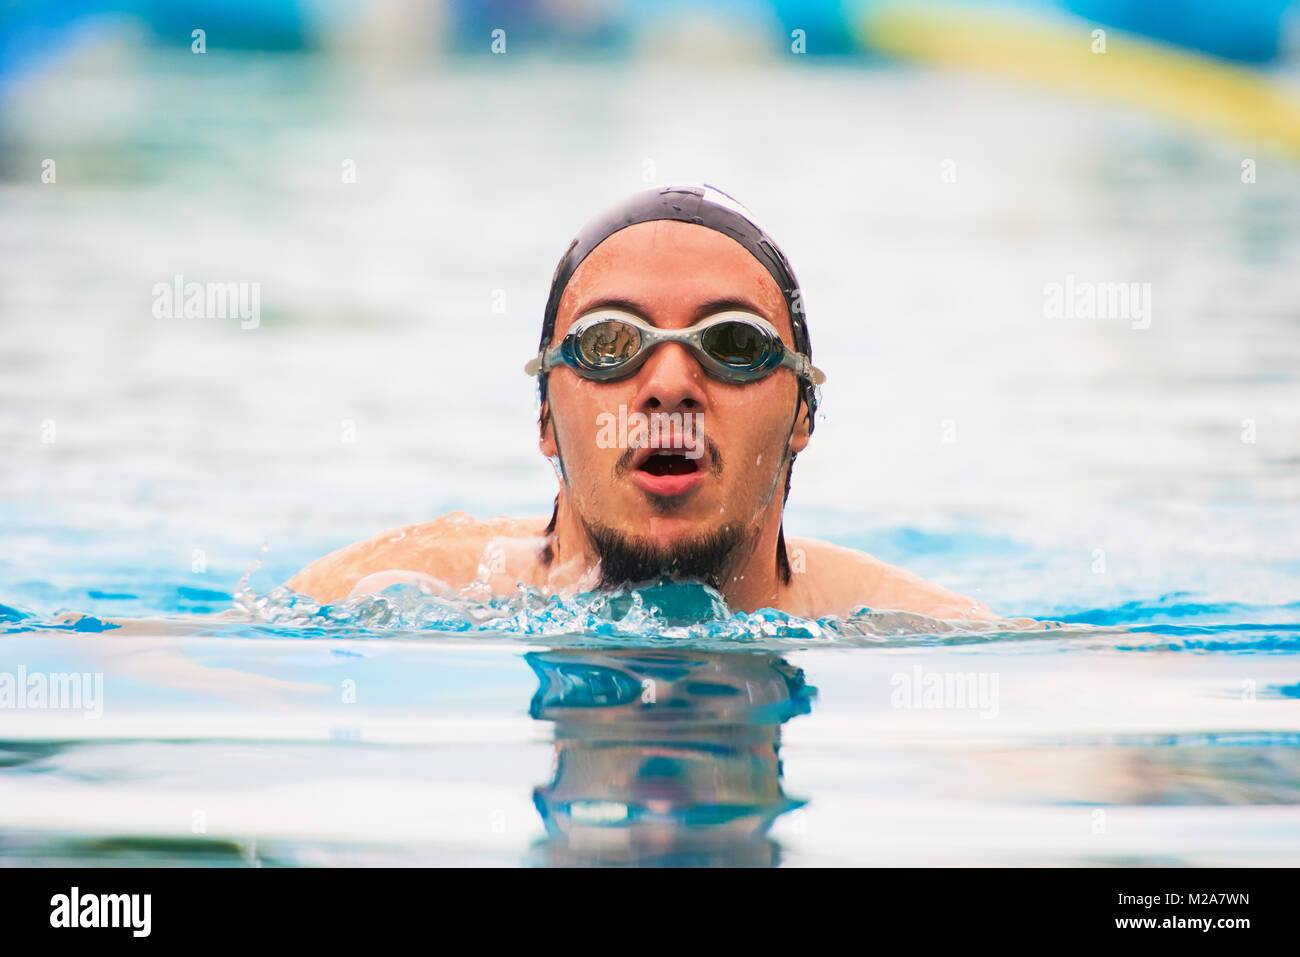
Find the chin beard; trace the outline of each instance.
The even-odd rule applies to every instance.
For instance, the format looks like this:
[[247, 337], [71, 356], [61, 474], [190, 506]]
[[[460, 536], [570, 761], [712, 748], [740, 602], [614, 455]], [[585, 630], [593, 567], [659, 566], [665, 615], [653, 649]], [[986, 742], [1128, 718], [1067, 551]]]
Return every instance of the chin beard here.
[[624, 535], [607, 526], [587, 525], [586, 530], [600, 560], [600, 589], [612, 590], [624, 585], [640, 583], [665, 578], [695, 580], [721, 591], [723, 580], [747, 538], [743, 526], [732, 524], [722, 526], [706, 534], [666, 546], [660, 546], [648, 540]]

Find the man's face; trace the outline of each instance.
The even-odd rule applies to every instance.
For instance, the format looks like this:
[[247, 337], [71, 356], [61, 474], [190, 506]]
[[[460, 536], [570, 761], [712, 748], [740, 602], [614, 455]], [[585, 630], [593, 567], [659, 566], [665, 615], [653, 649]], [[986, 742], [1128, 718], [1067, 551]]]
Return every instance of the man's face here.
[[[771, 508], [780, 511], [788, 453], [801, 451], [807, 443], [806, 409], [798, 405], [798, 380], [783, 367], [752, 383], [732, 385], [709, 376], [686, 345], [659, 344], [632, 377], [612, 382], [588, 381], [563, 364], [548, 374], [549, 419], [539, 443], [544, 454], [561, 458], [569, 500], [588, 530], [596, 529], [669, 555], [729, 531], [752, 537]], [[766, 318], [793, 348], [791, 325], [782, 292], [765, 268], [735, 241], [707, 227], [671, 221], [655, 221], [624, 228], [601, 243], [575, 271], [561, 300], [552, 345], [559, 343], [573, 322], [596, 307], [625, 309], [660, 329], [684, 329], [706, 316], [730, 309], [747, 309]], [[639, 442], [637, 413], [648, 418], [659, 415], [664, 452], [628, 447]], [[676, 423], [694, 427], [693, 435], [677, 433]]]

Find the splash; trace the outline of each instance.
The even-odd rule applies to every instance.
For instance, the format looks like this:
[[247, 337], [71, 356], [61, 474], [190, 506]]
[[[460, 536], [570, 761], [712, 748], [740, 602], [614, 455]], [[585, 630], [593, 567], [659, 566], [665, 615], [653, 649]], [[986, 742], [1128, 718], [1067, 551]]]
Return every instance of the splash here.
[[665, 580], [635, 588], [556, 597], [523, 585], [510, 594], [493, 594], [481, 581], [458, 591], [419, 582], [402, 582], [326, 605], [281, 585], [261, 594], [248, 583], [256, 563], [233, 590], [233, 608], [219, 613], [138, 618], [103, 618], [67, 610], [48, 617], [0, 604], [0, 633], [61, 632], [295, 639], [420, 639], [498, 638], [527, 644], [584, 647], [675, 645], [717, 650], [793, 650], [967, 645], [1020, 643], [1025, 650], [1060, 651], [1095, 647], [1124, 652], [1256, 653], [1289, 654], [1300, 652], [1300, 622], [1294, 621], [1295, 606], [1190, 605], [1182, 592], [1106, 610], [1054, 609], [1053, 620], [1018, 618], [995, 621], [943, 620], [903, 611], [863, 608], [852, 615], [811, 620], [768, 608], [749, 613], [732, 611], [718, 592], [703, 584]]
[[[257, 624], [325, 635], [359, 631], [367, 633], [468, 633], [550, 639], [617, 639], [633, 643], [666, 641], [696, 645], [776, 642], [783, 647], [792, 640], [800, 644], [877, 644], [884, 640], [903, 637], [981, 640], [1006, 632], [1011, 622], [945, 621], [911, 613], [864, 608], [851, 616], [811, 620], [769, 608], [751, 612], [731, 611], [720, 593], [705, 584], [665, 580], [615, 591], [553, 596], [522, 584], [511, 594], [492, 594], [480, 582], [454, 593], [441, 593], [420, 584], [402, 583], [326, 606], [280, 585], [262, 596], [242, 581], [234, 594], [235, 607]], [[1041, 632], [1055, 626], [1022, 618], [1014, 623], [1017, 629]]]
[[255, 623], [302, 637], [391, 636], [406, 634], [456, 633], [571, 644], [684, 644], [699, 648], [772, 650], [1034, 642], [1044, 649], [1103, 647], [1118, 651], [1216, 653], [1294, 653], [1300, 650], [1300, 624], [1287, 621], [1286, 608], [1250, 609], [1282, 620], [1264, 624], [1231, 618], [1231, 612], [1244, 610], [1209, 604], [1200, 609], [1204, 617], [1228, 616], [1228, 621], [1188, 620], [1188, 607], [1179, 608], [1187, 617], [1172, 623], [1160, 620], [1167, 612], [1168, 595], [1152, 603], [1151, 622], [1105, 609], [1064, 615], [1057, 619], [1011, 618], [995, 621], [938, 619], [903, 611], [863, 608], [849, 616], [807, 619], [769, 608], [747, 613], [730, 610], [721, 594], [705, 584], [665, 580], [619, 591], [553, 596], [523, 585], [511, 594], [493, 594], [481, 581], [456, 592], [414, 584], [398, 584], [328, 606], [281, 586], [259, 596], [243, 580], [235, 593], [235, 606]]

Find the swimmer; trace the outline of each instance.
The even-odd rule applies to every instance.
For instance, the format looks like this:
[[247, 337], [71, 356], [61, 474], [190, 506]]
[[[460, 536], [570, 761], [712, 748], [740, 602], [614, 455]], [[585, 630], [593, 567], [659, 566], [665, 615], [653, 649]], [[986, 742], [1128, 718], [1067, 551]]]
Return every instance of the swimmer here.
[[733, 198], [710, 186], [687, 185], [642, 190], [592, 219], [575, 237], [555, 271], [544, 317], [539, 353], [524, 369], [539, 380], [539, 448], [555, 467], [560, 487], [550, 517], [475, 519], [463, 513], [387, 531], [319, 559], [287, 582], [290, 588], [327, 603], [408, 580], [451, 593], [472, 585], [499, 594], [513, 593], [521, 583], [557, 596], [669, 578], [703, 582], [717, 589], [734, 611], [769, 607], [807, 618], [846, 616], [862, 608], [899, 610], [945, 619], [998, 619], [987, 607], [861, 551], [784, 534], [783, 517], [795, 459], [809, 444], [823, 375], [813, 364], [801, 293], [784, 253]]

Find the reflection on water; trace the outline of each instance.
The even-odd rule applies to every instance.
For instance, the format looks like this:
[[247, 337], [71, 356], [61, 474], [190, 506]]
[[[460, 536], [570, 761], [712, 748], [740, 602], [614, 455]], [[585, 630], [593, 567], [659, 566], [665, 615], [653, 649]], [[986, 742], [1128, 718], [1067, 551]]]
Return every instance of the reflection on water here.
[[533, 862], [552, 865], [771, 866], [779, 862], [779, 846], [766, 835], [775, 818], [804, 804], [782, 793], [779, 729], [791, 717], [808, 713], [815, 689], [806, 685], [802, 671], [772, 654], [714, 654], [689, 651], [633, 651], [558, 650], [525, 655], [541, 683], [529, 710], [534, 719], [554, 722], [556, 756], [552, 781], [534, 790], [534, 802], [546, 826], [547, 837], [534, 848]]
[[[0, 638], [0, 670], [104, 672], [104, 716], [91, 722], [72, 712], [0, 710], [0, 864], [364, 865], [373, 864], [802, 866], [812, 864], [1293, 864], [1300, 859], [1300, 746], [1292, 655], [1132, 654], [1011, 642], [979, 646], [717, 651], [677, 647], [550, 647], [475, 640], [301, 640], [193, 634], [123, 634], [125, 629], [94, 634], [11, 634]], [[936, 673], [985, 672], [999, 676], [997, 717], [958, 707], [898, 708], [890, 676], [919, 666]]]

